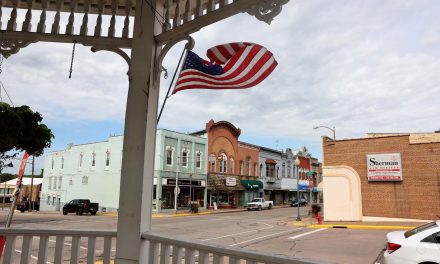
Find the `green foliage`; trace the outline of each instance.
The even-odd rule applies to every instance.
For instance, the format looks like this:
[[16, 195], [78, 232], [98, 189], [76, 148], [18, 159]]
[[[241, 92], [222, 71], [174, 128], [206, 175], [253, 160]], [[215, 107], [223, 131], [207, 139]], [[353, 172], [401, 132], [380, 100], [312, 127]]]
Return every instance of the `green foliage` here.
[[40, 113], [31, 111], [30, 107], [25, 105], [17, 107], [12, 107], [5, 103], [0, 102], [0, 173], [3, 167], [10, 167], [13, 165], [9, 160], [15, 157], [16, 153], [8, 153], [12, 150], [21, 151], [26, 151], [29, 155], [40, 156], [43, 154], [45, 148], [49, 148], [54, 137], [51, 131], [46, 125], [41, 123], [42, 119], [43, 119]]
[[18, 175], [14, 174], [7, 173], [3, 174], [0, 174], [0, 182], [3, 182], [8, 181], [12, 179], [14, 179], [18, 177]]

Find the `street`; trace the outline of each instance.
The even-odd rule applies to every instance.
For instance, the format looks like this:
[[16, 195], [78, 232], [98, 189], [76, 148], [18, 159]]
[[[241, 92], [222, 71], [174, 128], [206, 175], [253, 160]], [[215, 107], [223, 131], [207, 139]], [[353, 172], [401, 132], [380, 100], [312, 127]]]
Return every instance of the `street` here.
[[[365, 230], [343, 229], [318, 229], [294, 226], [296, 217], [296, 208], [282, 208], [273, 210], [257, 211], [241, 211], [230, 213], [212, 214], [192, 216], [181, 216], [173, 217], [169, 215], [153, 218], [152, 232], [172, 236], [177, 239], [181, 238], [197, 240], [196, 241], [251, 249], [263, 252], [282, 254], [316, 260], [338, 263], [347, 263], [372, 264], [385, 244], [385, 235], [390, 230]], [[72, 214], [64, 216], [60, 213], [21, 213], [17, 211], [11, 228], [58, 228], [81, 229], [116, 229], [117, 221], [117, 216], [101, 215], [94, 216], [88, 215], [79, 216]], [[55, 244], [55, 238], [49, 240], [49, 263], [52, 263]], [[97, 259], [102, 253], [102, 241], [97, 240]], [[0, 224], [4, 225], [7, 211], [0, 211], [1, 220]], [[84, 238], [81, 242], [81, 250], [85, 254], [87, 246], [87, 242]], [[301, 208], [301, 214], [306, 218], [309, 208]], [[16, 253], [20, 253], [21, 241], [17, 241], [17, 249]], [[34, 250], [31, 254], [36, 257], [38, 252]], [[69, 245], [70, 240], [66, 239], [65, 245]], [[35, 248], [38, 242], [35, 238], [34, 242]], [[113, 243], [113, 255], [114, 253], [115, 243]], [[66, 246], [66, 252], [70, 248]]]

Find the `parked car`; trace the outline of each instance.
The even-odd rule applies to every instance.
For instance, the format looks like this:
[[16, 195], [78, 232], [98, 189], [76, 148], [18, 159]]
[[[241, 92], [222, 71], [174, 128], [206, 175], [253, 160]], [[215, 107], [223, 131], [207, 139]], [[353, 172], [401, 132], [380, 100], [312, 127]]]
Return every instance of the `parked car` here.
[[247, 203], [247, 209], [248, 211], [253, 210], [272, 209], [273, 205], [273, 201], [265, 201], [265, 199], [263, 198], [254, 198], [251, 202]]
[[84, 213], [89, 213], [92, 215], [96, 215], [97, 212], [99, 208], [99, 204], [97, 203], [91, 203], [90, 200], [86, 199], [76, 199], [72, 200], [63, 206], [63, 214], [66, 215], [69, 213], [76, 213], [77, 215], [81, 215]]
[[[30, 202], [26, 200], [27, 201], [23, 201], [17, 204], [17, 210], [21, 211], [23, 214], [25, 211], [29, 211], [29, 208]], [[32, 209], [38, 211], [39, 211], [40, 203], [37, 201], [33, 201], [31, 204], [33, 205]]]
[[[304, 199], [300, 199], [299, 207], [300, 205], [300, 207], [304, 207], [307, 206], [308, 202]], [[296, 199], [292, 200], [290, 203], [291, 207], [298, 207], [298, 203]]]
[[429, 223], [408, 231], [395, 231], [387, 234], [387, 247], [384, 253], [384, 258], [385, 264], [419, 264], [423, 263], [436, 264], [440, 264], [440, 220], [436, 220], [438, 221]]

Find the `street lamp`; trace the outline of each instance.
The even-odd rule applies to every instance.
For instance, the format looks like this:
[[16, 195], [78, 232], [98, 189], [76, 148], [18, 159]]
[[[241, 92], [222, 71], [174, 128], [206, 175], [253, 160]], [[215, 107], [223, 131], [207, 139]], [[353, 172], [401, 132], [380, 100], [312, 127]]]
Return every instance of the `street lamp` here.
[[299, 156], [297, 156], [294, 162], [294, 166], [296, 167], [297, 189], [297, 216], [296, 221], [301, 221], [300, 212], [300, 208], [299, 191], [299, 169], [300, 161], [298, 157]]
[[331, 128], [332, 127], [322, 126], [316, 126], [312, 128], [315, 129], [315, 130], [319, 128], [325, 128], [331, 130], [333, 133], [333, 140], [335, 140], [335, 127]]

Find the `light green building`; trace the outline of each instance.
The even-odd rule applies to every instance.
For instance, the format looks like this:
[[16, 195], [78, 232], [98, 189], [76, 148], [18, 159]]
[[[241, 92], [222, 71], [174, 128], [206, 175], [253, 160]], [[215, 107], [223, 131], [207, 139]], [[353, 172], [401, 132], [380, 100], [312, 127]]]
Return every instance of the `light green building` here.
[[[41, 196], [41, 211], [60, 211], [63, 205], [73, 199], [89, 199], [93, 202], [98, 202], [102, 211], [117, 211], [119, 204], [120, 178], [121, 172], [123, 136], [111, 136], [106, 141], [75, 145], [69, 144], [65, 150], [51, 152], [45, 156], [44, 175]], [[200, 207], [206, 208], [207, 156], [207, 139], [167, 130], [159, 129], [157, 132], [155, 157], [153, 209], [158, 212], [165, 210], [175, 210], [177, 200], [177, 209], [187, 209], [191, 201], [198, 203]], [[177, 179], [177, 198], [175, 195]]]

